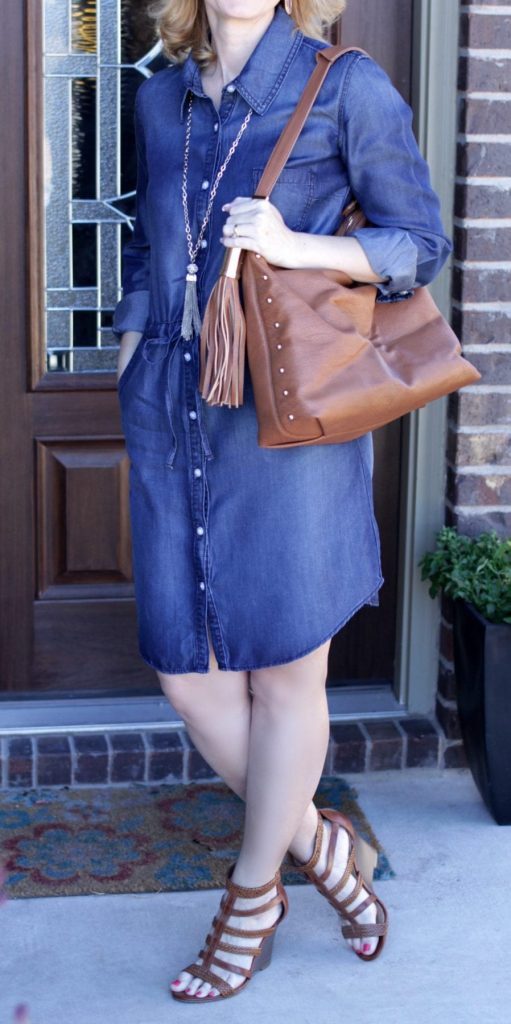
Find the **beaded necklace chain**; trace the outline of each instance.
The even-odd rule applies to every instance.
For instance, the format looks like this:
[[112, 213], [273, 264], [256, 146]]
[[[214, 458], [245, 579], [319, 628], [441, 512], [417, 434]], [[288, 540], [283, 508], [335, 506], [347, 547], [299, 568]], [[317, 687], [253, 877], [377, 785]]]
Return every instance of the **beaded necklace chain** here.
[[220, 180], [248, 124], [253, 112], [250, 108], [215, 178], [211, 191], [206, 211], [195, 246], [192, 245], [192, 239], [188, 209], [188, 172], [193, 94], [190, 92], [188, 108], [183, 169], [182, 196], [189, 261], [187, 267], [185, 296], [181, 332], [183, 338], [190, 341], [195, 329], [198, 333], [202, 327], [197, 298], [197, 276], [198, 266], [195, 260], [209, 219], [212, 206]]

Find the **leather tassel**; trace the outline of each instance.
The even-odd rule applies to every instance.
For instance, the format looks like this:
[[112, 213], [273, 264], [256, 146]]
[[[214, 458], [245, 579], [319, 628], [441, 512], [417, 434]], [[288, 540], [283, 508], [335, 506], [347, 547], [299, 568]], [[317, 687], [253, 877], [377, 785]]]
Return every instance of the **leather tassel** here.
[[246, 323], [240, 297], [239, 286], [243, 249], [235, 247], [227, 250], [219, 277], [208, 299], [201, 332], [199, 389], [203, 398], [209, 405], [225, 405], [237, 407], [243, 404], [243, 393], [246, 340]]

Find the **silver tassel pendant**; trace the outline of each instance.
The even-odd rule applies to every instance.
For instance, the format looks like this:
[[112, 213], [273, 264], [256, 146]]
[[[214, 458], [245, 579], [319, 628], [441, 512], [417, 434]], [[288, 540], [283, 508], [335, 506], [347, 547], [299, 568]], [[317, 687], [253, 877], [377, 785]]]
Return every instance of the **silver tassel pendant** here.
[[198, 266], [193, 262], [187, 265], [186, 284], [183, 314], [181, 329], [181, 335], [186, 340], [190, 340], [194, 334], [194, 330], [199, 334], [202, 326], [199, 311], [197, 295], [197, 276]]

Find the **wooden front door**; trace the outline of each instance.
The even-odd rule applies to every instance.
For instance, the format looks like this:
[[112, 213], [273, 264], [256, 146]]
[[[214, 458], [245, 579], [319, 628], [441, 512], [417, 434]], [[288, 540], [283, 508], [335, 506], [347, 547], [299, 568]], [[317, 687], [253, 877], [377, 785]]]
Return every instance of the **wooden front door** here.
[[[142, 75], [152, 74], [165, 62], [155, 46], [141, 0], [23, 0], [5, 5], [1, 38], [3, 85], [0, 100], [4, 158], [0, 164], [0, 215], [2, 223], [0, 313], [2, 352], [1, 397], [0, 696], [99, 693], [161, 693], [155, 675], [138, 656], [131, 570], [128, 500], [128, 461], [122, 437], [115, 381], [116, 349], [111, 327], [113, 309], [119, 297], [120, 255], [134, 211], [135, 165], [132, 114], [134, 96]], [[336, 638], [331, 648], [330, 683], [392, 679], [394, 656], [401, 429], [401, 421], [375, 433], [375, 498], [382, 540], [385, 583], [379, 608], [364, 608]], [[331, 41], [356, 42], [376, 55], [408, 100], [410, 83], [411, 0], [386, 0], [384, 24], [380, 17], [381, 0], [351, 5]]]

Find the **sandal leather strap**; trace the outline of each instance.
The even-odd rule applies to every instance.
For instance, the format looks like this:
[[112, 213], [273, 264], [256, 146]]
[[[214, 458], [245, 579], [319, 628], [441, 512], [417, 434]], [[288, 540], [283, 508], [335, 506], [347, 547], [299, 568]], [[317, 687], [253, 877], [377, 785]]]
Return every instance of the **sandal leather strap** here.
[[344, 899], [339, 900], [334, 896], [335, 901], [334, 905], [337, 909], [347, 913], [358, 913], [358, 907], [352, 911], [348, 911], [347, 909], [352, 902], [357, 898], [360, 893], [362, 888], [365, 884], [363, 878], [359, 872], [357, 875], [356, 883], [352, 891]]
[[[370, 883], [366, 881], [356, 863], [355, 836], [352, 822], [341, 813], [337, 821], [335, 816], [336, 812], [325, 811], [324, 815], [330, 822], [330, 836], [325, 870], [320, 876], [313, 871], [320, 857], [324, 831], [322, 810], [318, 808], [318, 826], [313, 854], [308, 862], [301, 864], [289, 853], [289, 858], [294, 866], [305, 873], [318, 890], [323, 894], [338, 913], [343, 923], [341, 927], [344, 938], [385, 937], [388, 928], [387, 913], [385, 906], [377, 896]], [[329, 889], [325, 884], [329, 877], [333, 866], [337, 840], [341, 823], [345, 827], [349, 837], [349, 852], [346, 866], [342, 876], [336, 884]], [[377, 911], [377, 919], [375, 923], [362, 924], [355, 919], [372, 903], [376, 903]], [[351, 876], [355, 876], [355, 886], [344, 899], [338, 899], [337, 895], [343, 890]], [[363, 887], [369, 894], [352, 910], [347, 909], [360, 893]], [[375, 954], [381, 945], [380, 941]]]
[[228, 925], [222, 926], [222, 932], [231, 935], [242, 938], [261, 937], [265, 937], [268, 935], [272, 934], [276, 927], [283, 918], [277, 920], [276, 925], [263, 929], [259, 929], [258, 931], [249, 931], [238, 929]]
[[309, 860], [305, 862], [300, 862], [291, 854], [289, 854], [289, 858], [292, 864], [299, 870], [306, 873], [314, 869], [319, 859], [321, 853], [324, 829], [323, 820], [318, 810], [317, 812], [317, 827], [313, 852]]
[[[242, 886], [232, 880], [231, 876], [236, 865], [232, 864], [228, 871], [226, 881], [226, 887], [229, 893], [240, 897], [250, 899], [270, 892], [272, 888], [277, 887], [281, 876], [279, 869], [273, 878], [268, 882], [260, 886], [254, 887], [248, 887]], [[259, 907], [253, 912], [259, 912]]]
[[378, 899], [375, 893], [371, 892], [367, 898], [363, 901], [351, 912], [353, 916], [357, 916], [369, 906], [373, 903], [377, 903]]
[[216, 947], [217, 950], [221, 950], [223, 952], [227, 952], [235, 954], [257, 957], [261, 955], [261, 946], [253, 947], [236, 946], [236, 945], [224, 942], [219, 942]]
[[387, 926], [385, 921], [373, 923], [363, 924], [350, 923], [342, 926], [342, 933], [345, 938], [354, 938], [380, 936], [386, 933]]
[[253, 916], [261, 913], [282, 902], [282, 898], [279, 892], [274, 897], [262, 904], [257, 904], [255, 907], [247, 909], [240, 909], [234, 905], [229, 911], [228, 916], [233, 915], [242, 917]]
[[230, 995], [234, 988], [224, 979], [216, 974], [207, 967], [201, 964], [192, 963], [183, 970], [198, 978], [209, 983], [220, 992], [221, 995], [226, 996]]
[[[331, 896], [335, 896], [344, 888], [352, 874], [355, 866], [355, 851], [352, 844], [348, 858], [347, 864], [343, 874], [339, 881], [332, 887], [327, 889]], [[323, 876], [317, 881], [325, 881]], [[329, 875], [327, 875], [325, 880], [328, 880]]]
[[215, 955], [211, 961], [211, 963], [221, 967], [233, 973], [242, 975], [247, 978], [251, 978], [253, 971], [253, 965], [248, 969], [237, 964], [235, 965], [223, 960]]
[[[261, 895], [276, 887], [278, 893], [270, 900], [247, 911], [238, 910], [235, 906], [237, 895], [247, 899], [248, 888], [239, 886], [232, 882], [230, 877], [234, 868], [234, 863], [228, 871], [226, 890], [221, 898], [220, 911], [215, 916], [203, 947], [197, 955], [204, 963], [193, 965], [195, 969], [211, 973], [211, 977], [203, 977], [223, 994], [229, 994], [233, 989], [228, 984], [226, 992], [222, 990], [217, 980], [210, 980], [216, 977], [210, 969], [213, 964], [237, 974], [243, 975], [247, 979], [251, 978], [256, 966], [257, 959], [262, 951], [261, 941], [272, 935], [287, 913], [288, 905], [287, 895], [280, 879], [280, 870], [268, 884], [252, 889], [252, 897]], [[229, 917], [238, 915], [247, 916], [256, 914], [276, 904], [282, 904], [282, 914], [270, 927], [248, 930], [234, 928], [227, 924]], [[249, 956], [253, 958], [250, 968], [232, 964], [217, 955], [218, 951]], [[223, 934], [236, 936], [249, 941], [253, 939], [260, 940], [255, 947], [239, 946], [222, 941]]]

